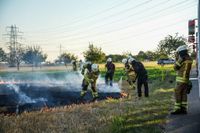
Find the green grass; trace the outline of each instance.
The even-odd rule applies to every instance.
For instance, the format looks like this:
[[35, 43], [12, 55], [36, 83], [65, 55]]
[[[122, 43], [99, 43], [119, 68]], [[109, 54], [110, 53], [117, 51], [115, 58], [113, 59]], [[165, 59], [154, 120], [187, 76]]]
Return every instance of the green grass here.
[[[168, 66], [163, 68], [159, 67], [147, 67], [146, 69], [148, 73], [148, 77], [150, 80], [155, 79], [162, 78], [162, 74], [163, 72], [164, 78], [165, 78], [169, 76], [175, 76], [175, 72], [172, 67], [170, 67]], [[114, 79], [115, 82], [119, 81], [121, 77], [122, 76], [124, 75], [124, 71], [123, 68], [119, 67], [121, 68], [117, 67], [115, 72]], [[104, 77], [105, 75], [105, 71], [103, 68], [101, 71], [101, 76]], [[125, 77], [122, 78], [125, 79]]]
[[[145, 132], [152, 133], [159, 133], [163, 132], [163, 127], [166, 121], [166, 117], [168, 113], [172, 107], [172, 101], [173, 85], [175, 84], [169, 84], [167, 88], [166, 86], [167, 86], [163, 81], [163, 84], [157, 84], [159, 80], [153, 80], [150, 84], [151, 93], [149, 98], [143, 98], [138, 101], [133, 102], [132, 106], [127, 106], [124, 113], [118, 116], [115, 116], [112, 121], [112, 132], [119, 133], [125, 133], [129, 132], [138, 133], [147, 133]], [[154, 86], [158, 86], [158, 88], [152, 89], [152, 87], [156, 87]]]

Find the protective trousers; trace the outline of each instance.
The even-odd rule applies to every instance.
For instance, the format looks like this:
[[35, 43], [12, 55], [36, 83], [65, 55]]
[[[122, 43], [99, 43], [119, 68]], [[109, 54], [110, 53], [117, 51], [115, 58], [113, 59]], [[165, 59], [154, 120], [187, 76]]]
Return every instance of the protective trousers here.
[[85, 97], [84, 96], [87, 92], [88, 87], [90, 83], [91, 83], [92, 94], [93, 98], [99, 97], [98, 96], [98, 92], [96, 90], [96, 80], [94, 80], [94, 82], [88, 82], [87, 80], [83, 79], [82, 86], [81, 97]]
[[145, 97], [148, 97], [149, 95], [149, 91], [147, 79], [147, 75], [143, 75], [145, 76], [139, 76], [138, 78], [137, 85], [138, 97], [141, 97], [142, 95], [142, 90], [141, 89], [143, 84], [144, 86], [144, 91]]
[[178, 81], [175, 89], [175, 100], [176, 100], [174, 109], [176, 110], [174, 111], [179, 110], [186, 110], [187, 108], [187, 83], [180, 83]]
[[106, 73], [105, 77], [105, 81], [108, 86], [108, 80], [110, 80], [110, 86], [114, 85], [113, 84], [113, 77], [114, 73]]

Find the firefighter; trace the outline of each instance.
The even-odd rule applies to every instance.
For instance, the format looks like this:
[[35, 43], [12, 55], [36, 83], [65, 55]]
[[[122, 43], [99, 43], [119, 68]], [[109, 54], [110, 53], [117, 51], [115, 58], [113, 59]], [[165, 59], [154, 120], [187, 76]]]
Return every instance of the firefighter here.
[[176, 79], [175, 96], [175, 100], [174, 111], [170, 113], [173, 115], [180, 114], [187, 114], [187, 92], [189, 88], [188, 89], [188, 84], [189, 86], [191, 82], [189, 80], [190, 73], [192, 65], [192, 60], [188, 53], [188, 49], [187, 45], [183, 45], [179, 47], [178, 47], [175, 54], [176, 61], [174, 65], [174, 68], [177, 73]]
[[144, 91], [145, 97], [148, 97], [149, 95], [148, 80], [147, 82], [148, 78], [147, 72], [144, 66], [141, 62], [137, 61], [132, 57], [131, 56], [128, 60], [128, 62], [130, 66], [135, 72], [137, 76], [136, 75], [137, 83], [137, 87], [138, 97], [141, 97], [142, 95], [142, 89], [141, 91], [142, 85], [144, 85]]
[[73, 66], [73, 71], [77, 71], [77, 61], [76, 60], [72, 60], [71, 62]]
[[87, 89], [89, 85], [90, 83], [91, 85], [93, 100], [96, 100], [98, 97], [98, 93], [96, 87], [96, 82], [99, 75], [99, 68], [97, 64], [93, 64], [90, 62], [86, 62], [83, 66], [83, 68], [81, 72], [82, 75], [84, 75], [84, 80], [83, 78], [82, 84], [81, 99], [82, 99], [87, 92]]
[[81, 59], [79, 62], [79, 70], [81, 71], [83, 67], [83, 61]]
[[136, 75], [135, 70], [129, 65], [128, 60], [129, 59], [124, 58], [122, 61], [122, 62], [124, 65], [125, 69], [123, 70], [125, 70], [125, 74], [127, 77], [127, 82], [129, 83], [130, 87], [130, 88], [135, 89]]
[[108, 85], [108, 80], [110, 80], [110, 86], [113, 86], [113, 78], [115, 70], [115, 64], [112, 63], [112, 58], [108, 58], [105, 66], [106, 69], [105, 80], [106, 85]]

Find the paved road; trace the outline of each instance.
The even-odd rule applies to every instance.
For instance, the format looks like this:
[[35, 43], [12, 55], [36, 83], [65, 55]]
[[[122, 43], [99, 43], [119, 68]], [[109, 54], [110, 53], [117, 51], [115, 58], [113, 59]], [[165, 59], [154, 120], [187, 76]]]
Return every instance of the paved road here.
[[194, 69], [191, 73], [191, 79], [193, 84], [193, 88], [191, 92], [188, 96], [188, 114], [186, 115], [177, 115], [175, 116], [169, 115], [169, 120], [166, 126], [166, 133], [200, 133], [200, 102], [199, 93], [198, 82], [196, 78], [195, 80], [196, 74], [195, 76], [195, 71]]

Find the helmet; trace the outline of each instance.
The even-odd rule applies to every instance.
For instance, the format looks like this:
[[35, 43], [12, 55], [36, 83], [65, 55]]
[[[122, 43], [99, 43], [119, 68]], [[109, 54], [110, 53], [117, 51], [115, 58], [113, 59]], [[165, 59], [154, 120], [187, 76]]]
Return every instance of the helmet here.
[[107, 62], [112, 62], [112, 58], [109, 58], [108, 57]]
[[93, 69], [91, 70], [95, 72], [98, 71], [98, 65], [96, 64], [92, 64], [91, 68]]
[[123, 60], [122, 58], [122, 63], [125, 64], [127, 63], [127, 59], [125, 57]]
[[71, 60], [71, 63], [74, 63], [75, 61], [76, 60]]
[[128, 59], [128, 63], [130, 63], [135, 60], [133, 57], [131, 57]]
[[132, 58], [131, 54], [130, 56], [129, 54], [127, 58], [128, 59]]
[[176, 50], [177, 53], [179, 53], [179, 52], [184, 50], [188, 50], [188, 46], [186, 45], [181, 45], [183, 46], [179, 46]]
[[86, 61], [85, 63], [86, 65], [91, 64], [92, 64], [91, 61]]

